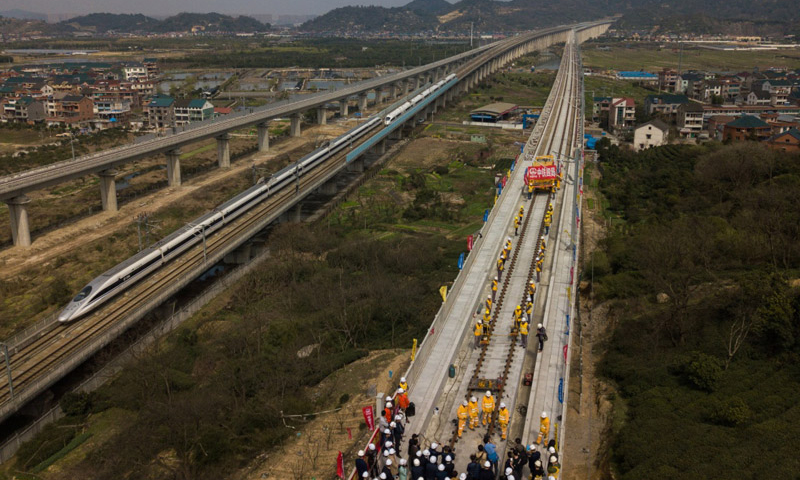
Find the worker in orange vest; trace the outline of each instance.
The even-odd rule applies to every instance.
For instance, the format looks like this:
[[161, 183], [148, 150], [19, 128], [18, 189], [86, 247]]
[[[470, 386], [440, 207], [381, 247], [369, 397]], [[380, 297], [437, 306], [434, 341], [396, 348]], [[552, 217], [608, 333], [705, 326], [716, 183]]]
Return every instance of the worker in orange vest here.
[[487, 390], [482, 400], [482, 412], [483, 410], [482, 423], [483, 425], [487, 425], [487, 423], [491, 423], [492, 416], [495, 406], [495, 402], [494, 398], [491, 393], [491, 391]]
[[498, 418], [498, 422], [500, 426], [501, 432], [501, 439], [506, 441], [509, 421], [510, 419], [510, 414], [505, 404], [502, 401], [499, 405]]
[[542, 412], [540, 419], [540, 427], [539, 432], [536, 443], [537, 445], [547, 441], [549, 435], [550, 421], [549, 417], [547, 416], [547, 412]]
[[468, 403], [465, 399], [458, 408], [457, 413], [458, 425], [458, 429], [457, 433], [459, 438], [461, 437], [465, 426], [469, 417], [469, 407]]
[[469, 418], [470, 421], [469, 424], [470, 429], [473, 430], [478, 426], [478, 421], [479, 411], [478, 402], [476, 397], [472, 396], [468, 404]]
[[396, 397], [395, 395], [395, 400], [399, 408], [405, 411], [408, 407], [410, 402], [408, 397], [403, 388], [398, 388]]

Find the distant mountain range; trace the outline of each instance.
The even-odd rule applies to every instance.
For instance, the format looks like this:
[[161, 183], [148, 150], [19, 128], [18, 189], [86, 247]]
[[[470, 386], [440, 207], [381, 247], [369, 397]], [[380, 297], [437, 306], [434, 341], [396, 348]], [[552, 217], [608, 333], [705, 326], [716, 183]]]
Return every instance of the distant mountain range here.
[[56, 23], [49, 24], [44, 22], [39, 13], [21, 11], [0, 12], [0, 32], [11, 33], [22, 33], [39, 32], [52, 34], [81, 32], [102, 33], [148, 33], [187, 32], [194, 30], [213, 32], [254, 32], [270, 30], [270, 25], [247, 16], [232, 16], [215, 13], [181, 13], [161, 20], [141, 14], [124, 14], [96, 13], [75, 17]]
[[596, 19], [621, 14], [623, 19], [618, 25], [626, 28], [646, 30], [659, 33], [671, 32], [726, 33], [729, 28], [740, 34], [768, 34], [792, 33], [799, 28], [800, 16], [797, 0], [595, 0], [564, 0], [556, 1], [530, 0], [464, 0], [451, 4], [444, 0], [415, 0], [402, 7], [345, 7], [335, 9], [302, 25], [303, 31], [337, 33], [405, 33], [421, 31], [446, 32], [467, 31], [472, 24], [477, 31], [486, 32], [522, 31], [547, 26]]
[[[800, 36], [800, 10], [796, 0], [530, 0], [461, 0], [452, 4], [445, 0], [414, 0], [402, 7], [352, 6], [338, 8], [304, 23], [299, 30], [306, 32], [336, 34], [450, 32], [466, 33], [472, 26], [478, 33], [496, 33], [522, 31], [549, 26], [621, 15], [616, 28], [656, 33], [725, 33], [745, 35], [777, 35], [791, 33]], [[44, 22], [48, 15], [20, 10], [9, 10], [0, 14], [0, 22], [0, 33], [58, 33], [93, 32], [144, 33], [185, 32], [193, 29], [214, 32], [255, 32], [268, 30], [271, 26], [248, 16], [232, 16], [215, 13], [200, 14], [184, 13], [161, 19], [139, 14], [120, 14], [96, 13], [49, 24]]]

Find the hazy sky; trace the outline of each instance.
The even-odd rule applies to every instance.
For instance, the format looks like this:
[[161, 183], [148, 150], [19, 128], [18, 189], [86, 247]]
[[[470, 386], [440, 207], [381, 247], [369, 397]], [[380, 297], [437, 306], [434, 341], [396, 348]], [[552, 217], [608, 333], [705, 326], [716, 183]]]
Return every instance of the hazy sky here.
[[0, 0], [0, 10], [19, 8], [20, 9], [45, 13], [68, 13], [83, 14], [97, 12], [126, 13], [141, 13], [153, 15], [170, 15], [185, 11], [196, 12], [208, 12], [212, 11], [231, 14], [322, 14], [334, 8], [351, 4], [366, 5], [399, 6], [410, 2], [410, 0]]

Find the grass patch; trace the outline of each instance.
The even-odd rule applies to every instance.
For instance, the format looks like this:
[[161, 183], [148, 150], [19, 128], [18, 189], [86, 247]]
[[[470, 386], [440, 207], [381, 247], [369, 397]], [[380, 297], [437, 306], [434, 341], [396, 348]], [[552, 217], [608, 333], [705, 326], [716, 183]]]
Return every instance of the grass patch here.
[[32, 471], [33, 474], [39, 473], [47, 469], [48, 467], [64, 457], [91, 437], [92, 433], [87, 432], [80, 434], [74, 438], [63, 448], [43, 462], [35, 466]]

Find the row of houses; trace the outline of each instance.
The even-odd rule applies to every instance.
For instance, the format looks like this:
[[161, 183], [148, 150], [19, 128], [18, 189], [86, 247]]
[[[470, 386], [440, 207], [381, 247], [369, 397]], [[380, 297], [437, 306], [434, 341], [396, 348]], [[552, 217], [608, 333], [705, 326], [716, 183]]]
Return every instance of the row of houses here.
[[[736, 117], [721, 115], [713, 116], [708, 120], [707, 129], [710, 138], [726, 142], [749, 141], [758, 141], [775, 150], [787, 152], [800, 152], [800, 116], [771, 114], [762, 114], [761, 116], [747, 115]], [[668, 124], [660, 119], [654, 119], [635, 128], [633, 142], [634, 149], [641, 150], [656, 146], [663, 145], [669, 142], [672, 129]]]
[[127, 62], [115, 64], [92, 62], [77, 64], [65, 63], [17, 66], [0, 73], [0, 102], [2, 109], [0, 121], [26, 123], [31, 124], [45, 122], [49, 125], [76, 126], [83, 128], [101, 129], [129, 122], [133, 111], [141, 110], [157, 90], [158, 68], [154, 59], [149, 59], [143, 62]]
[[685, 95], [692, 99], [709, 103], [740, 105], [768, 105], [777, 106], [797, 103], [800, 99], [800, 71], [770, 70], [763, 72], [742, 72], [734, 74], [722, 74], [694, 71], [680, 73], [670, 69], [664, 69], [657, 74], [657, 82], [659, 90], [669, 93]]

